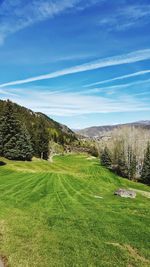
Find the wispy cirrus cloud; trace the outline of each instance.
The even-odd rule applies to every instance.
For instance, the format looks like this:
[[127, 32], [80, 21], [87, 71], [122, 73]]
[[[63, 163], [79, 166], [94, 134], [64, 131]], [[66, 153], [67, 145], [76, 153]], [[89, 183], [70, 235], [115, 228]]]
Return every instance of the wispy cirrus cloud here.
[[101, 18], [99, 21], [99, 25], [106, 28], [108, 31], [117, 30], [115, 31], [120, 31], [128, 29], [136, 26], [141, 26], [144, 24], [150, 23], [149, 19], [150, 13], [150, 4], [135, 4], [133, 5], [124, 5], [121, 7], [117, 7], [113, 13]]
[[125, 54], [115, 56], [101, 59], [87, 63], [80, 65], [75, 66], [65, 69], [54, 72], [48, 74], [44, 74], [39, 76], [32, 77], [20, 80], [13, 81], [1, 84], [0, 88], [6, 87], [12, 85], [16, 85], [34, 82], [37, 81], [50, 79], [72, 74], [88, 71], [113, 66], [119, 65], [128, 64], [150, 59], [150, 49], [143, 49], [145, 50], [140, 50], [133, 52]]
[[18, 97], [18, 94], [11, 90], [7, 90], [9, 91], [1, 89], [0, 90], [0, 95], [3, 96], [12, 97], [13, 96]]
[[119, 90], [120, 89], [122, 89], [130, 87], [134, 88], [132, 87], [139, 85], [143, 86], [141, 85], [147, 85], [145, 84], [149, 85], [150, 83], [150, 79], [146, 79], [148, 80], [144, 80], [144, 81], [142, 80], [128, 83], [120, 84], [109, 86], [102, 87], [89, 89], [90, 90], [86, 90], [84, 94], [96, 93], [105, 92], [107, 94], [112, 94]]
[[[107, 96], [104, 97], [100, 96], [93, 96], [85, 95], [80, 92], [78, 94], [74, 94], [70, 92], [54, 92], [50, 94], [40, 91], [41, 92], [32, 91], [28, 94], [24, 94], [24, 89], [20, 95], [20, 92], [17, 98], [15, 95], [11, 97], [11, 100], [19, 104], [27, 107], [35, 111], [39, 111], [44, 113], [50, 116], [59, 116], [64, 117], [77, 116], [87, 114], [103, 113], [120, 112], [139, 111], [143, 111], [150, 110], [149, 103], [144, 100], [141, 95], [139, 99], [139, 97], [126, 95], [124, 93], [123, 97], [119, 95], [114, 98]], [[12, 87], [7, 91], [13, 92]]]
[[1, 24], [0, 27], [0, 42], [3, 43], [5, 38], [10, 34], [12, 34], [35, 23], [57, 15], [67, 9], [72, 8], [80, 1], [78, 0], [62, 0], [61, 2], [57, 0], [58, 1], [51, 1], [45, 0], [47, 1], [39, 0], [32, 0], [28, 1], [16, 0], [10, 1], [12, 0], [4, 0], [4, 1], [1, 6], [0, 11]]
[[41, 21], [52, 18], [64, 12], [73, 11], [79, 11], [89, 7], [95, 4], [99, 1], [97, 0], [60, 0], [28, 0], [24, 1], [20, 0], [5, 0], [1, 3], [0, 8], [0, 44], [3, 44], [5, 39], [8, 35], [12, 34]]
[[114, 78], [101, 81], [85, 85], [82, 87], [89, 87], [93, 86], [107, 83], [119, 80], [122, 80], [134, 77], [145, 75], [150, 73], [150, 70], [142, 70], [144, 71], [140, 71], [133, 73], [129, 74], [120, 76]]

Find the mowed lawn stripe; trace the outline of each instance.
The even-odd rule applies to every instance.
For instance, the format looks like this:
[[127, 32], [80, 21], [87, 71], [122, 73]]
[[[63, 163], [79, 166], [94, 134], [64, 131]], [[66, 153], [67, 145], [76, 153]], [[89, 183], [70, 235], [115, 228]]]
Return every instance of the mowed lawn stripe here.
[[[1, 207], [0, 212], [0, 255], [7, 257], [11, 267], [55, 267], [74, 266], [127, 267], [131, 266], [138, 267], [149, 267], [150, 252], [149, 246], [150, 242], [149, 235], [150, 231], [149, 224], [150, 215], [149, 206], [149, 199], [137, 193], [136, 199], [123, 199], [114, 195], [114, 191], [119, 187], [150, 191], [147, 186], [135, 183], [119, 177], [102, 167], [97, 159], [92, 158], [89, 160], [87, 155], [66, 155], [66, 156], [55, 156], [52, 163], [36, 159], [32, 162], [24, 162], [6, 161], [6, 165], [0, 167], [0, 203]], [[94, 197], [100, 195], [101, 199]]]

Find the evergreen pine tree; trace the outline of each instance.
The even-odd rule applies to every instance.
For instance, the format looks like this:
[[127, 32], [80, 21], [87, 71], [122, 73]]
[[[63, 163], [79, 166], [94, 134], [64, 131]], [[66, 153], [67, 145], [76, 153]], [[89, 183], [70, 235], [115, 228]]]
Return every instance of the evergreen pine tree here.
[[107, 167], [108, 168], [112, 167], [111, 166], [111, 162], [112, 164], [111, 159], [110, 152], [108, 148], [106, 147], [105, 147], [101, 155], [101, 163], [102, 165]]
[[2, 129], [2, 121], [0, 118], [0, 156], [3, 156], [3, 142]]
[[149, 185], [150, 185], [150, 142], [148, 142], [146, 152], [144, 158], [143, 166], [142, 171], [141, 178], [143, 182]]
[[29, 160], [27, 161], [31, 160], [33, 152], [32, 146], [31, 143], [30, 136], [27, 130], [25, 125], [23, 125], [20, 130], [21, 130], [20, 133], [19, 138], [16, 144], [17, 148], [21, 153], [20, 154], [20, 159], [23, 160]]
[[20, 123], [16, 118], [13, 111], [13, 106], [11, 102], [7, 101], [5, 105], [3, 115], [1, 119], [0, 134], [0, 139], [2, 139], [2, 155], [7, 158], [9, 159], [20, 160], [30, 160], [32, 157], [32, 148], [31, 146], [29, 134], [27, 132], [24, 127], [22, 127]]
[[128, 177], [128, 170], [125, 158], [125, 154], [123, 150], [121, 151], [120, 152], [118, 157], [117, 170], [117, 174], [123, 177]]
[[49, 136], [48, 132], [46, 128], [46, 126], [42, 118], [40, 118], [37, 126], [36, 133], [36, 146], [37, 156], [38, 156], [42, 159], [46, 159], [46, 160], [48, 159], [49, 149]]

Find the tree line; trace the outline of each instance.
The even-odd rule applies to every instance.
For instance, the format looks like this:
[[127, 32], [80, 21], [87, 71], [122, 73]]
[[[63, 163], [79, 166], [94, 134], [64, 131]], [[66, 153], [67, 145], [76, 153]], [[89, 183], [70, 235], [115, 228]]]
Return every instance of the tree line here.
[[132, 147], [128, 146], [127, 156], [125, 155], [125, 151], [123, 150], [123, 146], [119, 145], [115, 148], [115, 151], [111, 152], [107, 146], [105, 146], [103, 150], [101, 152], [100, 158], [101, 164], [121, 176], [129, 179], [130, 180], [136, 180], [137, 176], [137, 172], [139, 175], [140, 181], [146, 184], [150, 185], [150, 142], [148, 142], [147, 145], [144, 155], [144, 158], [139, 171], [139, 166], [138, 164], [136, 155], [133, 150]]

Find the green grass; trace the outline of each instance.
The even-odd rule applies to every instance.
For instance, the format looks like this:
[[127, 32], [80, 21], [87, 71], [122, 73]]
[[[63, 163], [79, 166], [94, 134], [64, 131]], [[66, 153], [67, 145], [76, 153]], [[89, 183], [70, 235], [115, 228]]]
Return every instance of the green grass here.
[[[88, 156], [82, 155], [55, 156], [53, 163], [37, 160], [30, 162], [16, 162], [5, 160], [6, 166], [0, 166], [0, 255], [6, 256], [11, 267], [25, 267], [78, 266], [123, 267], [150, 266], [149, 239], [149, 199], [137, 193], [136, 199], [125, 199], [113, 195], [114, 191], [119, 188], [134, 188], [140, 190], [150, 191], [148, 187], [141, 184], [138, 184], [119, 177], [100, 166], [98, 160], [94, 159], [88, 159]], [[93, 196], [100, 196], [104, 198], [96, 198]]]

